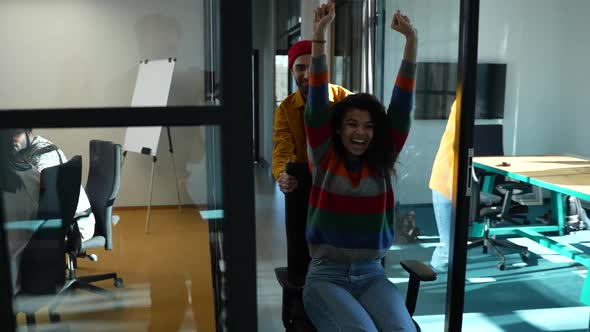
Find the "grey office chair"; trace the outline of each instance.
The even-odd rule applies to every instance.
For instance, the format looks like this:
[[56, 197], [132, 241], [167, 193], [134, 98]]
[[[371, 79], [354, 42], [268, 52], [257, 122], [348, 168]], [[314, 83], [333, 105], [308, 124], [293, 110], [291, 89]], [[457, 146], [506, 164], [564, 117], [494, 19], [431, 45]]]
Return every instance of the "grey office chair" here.
[[[90, 143], [90, 163], [87, 183], [85, 189], [90, 202], [92, 211], [96, 220], [94, 236], [89, 240], [79, 243], [79, 232], [68, 239], [68, 268], [68, 278], [63, 291], [70, 289], [82, 289], [114, 299], [114, 294], [91, 283], [95, 282], [112, 279], [116, 288], [122, 287], [123, 280], [114, 273], [78, 277], [76, 273], [78, 257], [90, 257], [85, 253], [89, 249], [104, 247], [105, 250], [112, 250], [112, 207], [119, 189], [121, 162], [121, 146], [107, 141], [93, 140]], [[49, 309], [51, 321], [58, 321], [59, 317], [53, 310], [59, 303], [54, 303]], [[93, 256], [93, 261], [98, 260]]]
[[[75, 156], [67, 162], [60, 165], [44, 169], [41, 173], [40, 182], [39, 205], [37, 218], [44, 221], [23, 252], [20, 264], [20, 289], [16, 297], [58, 294], [66, 288], [64, 253], [67, 249], [65, 238], [75, 236], [72, 234], [78, 230], [74, 226], [74, 219], [79, 197], [79, 189], [81, 185], [81, 177], [82, 161], [80, 156]], [[16, 310], [25, 312], [27, 325], [35, 325], [35, 314], [44, 304], [34, 300]], [[50, 311], [50, 319], [54, 321], [60, 318]]]
[[87, 257], [94, 262], [98, 259], [95, 255], [86, 255], [86, 250], [88, 249], [104, 247], [107, 250], [112, 250], [112, 225], [115, 218], [118, 222], [118, 217], [112, 215], [112, 208], [120, 187], [121, 155], [121, 146], [110, 141], [92, 140], [89, 147], [90, 165], [87, 182], [85, 189], [90, 202], [92, 211], [95, 217], [96, 223], [94, 237], [82, 243], [81, 251], [78, 256], [81, 257]]
[[480, 178], [472, 169], [472, 197], [470, 201], [470, 220], [476, 222], [482, 222], [484, 225], [484, 234], [482, 238], [475, 240], [466, 247], [470, 249], [481, 246], [484, 254], [488, 252], [488, 249], [492, 250], [498, 258], [497, 268], [500, 270], [505, 270], [505, 256], [497, 247], [501, 247], [514, 250], [518, 252], [523, 262], [527, 263], [529, 259], [530, 255], [527, 247], [518, 245], [509, 241], [497, 239], [490, 237], [489, 232], [490, 227], [493, 221], [502, 221], [503, 216], [502, 212], [504, 208], [504, 204], [498, 205], [502, 201], [502, 197], [493, 194], [481, 192]]
[[[526, 225], [530, 223], [528, 219], [528, 207], [524, 205], [513, 202], [513, 196], [531, 192], [532, 186], [526, 183], [506, 182], [503, 183], [496, 181], [494, 191], [501, 196], [502, 207], [498, 214], [500, 217], [493, 221], [498, 222], [505, 221], [517, 225]], [[491, 124], [489, 125], [476, 125], [474, 131], [474, 138], [473, 142], [474, 152], [474, 156], [504, 156], [503, 141], [503, 126], [498, 124]], [[498, 203], [498, 201], [490, 202], [497, 199], [485, 193], [480, 193], [481, 202], [489, 205]], [[477, 173], [482, 173], [478, 170]]]

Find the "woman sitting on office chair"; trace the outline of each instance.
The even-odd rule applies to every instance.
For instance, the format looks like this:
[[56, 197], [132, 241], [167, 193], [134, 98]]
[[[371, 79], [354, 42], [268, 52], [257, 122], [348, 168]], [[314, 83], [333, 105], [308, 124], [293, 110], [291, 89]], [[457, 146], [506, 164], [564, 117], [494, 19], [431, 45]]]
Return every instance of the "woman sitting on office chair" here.
[[[11, 132], [12, 140], [17, 159], [21, 167], [33, 167], [40, 173], [43, 169], [59, 165], [67, 161], [64, 153], [58, 147], [48, 140], [40, 136], [34, 135], [32, 129], [13, 129]], [[78, 204], [76, 211], [77, 218], [76, 218], [82, 242], [92, 238], [95, 230], [95, 220], [94, 215], [91, 210], [91, 206], [88, 198], [83, 188], [81, 188]]]
[[309, 91], [305, 114], [305, 123], [313, 180], [306, 237], [312, 258], [303, 292], [304, 307], [308, 316], [318, 331], [416, 331], [415, 326], [407, 310], [399, 290], [386, 276], [380, 261], [393, 243], [394, 201], [391, 177], [394, 173], [394, 164], [408, 136], [415, 81], [417, 34], [409, 18], [396, 11], [390, 28], [401, 33], [406, 39], [405, 51], [388, 110], [373, 95], [362, 93], [349, 96], [329, 109], [328, 94], [328, 80], [325, 51], [325, 31], [335, 18], [334, 2], [317, 8], [315, 13], [311, 71], [309, 75]]

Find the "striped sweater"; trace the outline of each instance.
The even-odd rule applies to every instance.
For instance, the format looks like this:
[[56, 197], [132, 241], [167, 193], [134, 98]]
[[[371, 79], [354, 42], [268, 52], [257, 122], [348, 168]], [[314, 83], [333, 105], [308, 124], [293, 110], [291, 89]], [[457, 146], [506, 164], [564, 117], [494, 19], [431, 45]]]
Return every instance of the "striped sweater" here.
[[[309, 160], [312, 170], [313, 184], [310, 196], [306, 236], [311, 256], [315, 258], [326, 258], [334, 261], [350, 263], [382, 258], [393, 242], [394, 204], [394, 195], [390, 177], [373, 176], [366, 162], [362, 162], [360, 169], [354, 170], [346, 165], [345, 161], [337, 157], [333, 148], [330, 123], [328, 93], [328, 77], [325, 56], [313, 58], [309, 76], [309, 93], [305, 113], [305, 124], [307, 139]], [[416, 64], [403, 61], [398, 74], [387, 113], [389, 131], [397, 153], [401, 150], [408, 136], [411, 120]]]

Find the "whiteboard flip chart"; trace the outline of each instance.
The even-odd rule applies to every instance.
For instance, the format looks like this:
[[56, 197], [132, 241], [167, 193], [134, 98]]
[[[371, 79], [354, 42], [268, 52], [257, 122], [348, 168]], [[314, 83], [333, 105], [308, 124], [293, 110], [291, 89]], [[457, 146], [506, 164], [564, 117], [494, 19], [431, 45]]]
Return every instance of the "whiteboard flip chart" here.
[[[175, 64], [175, 60], [171, 59], [163, 59], [159, 60], [147, 60], [140, 63], [136, 84], [132, 100], [131, 106], [135, 107], [166, 106], [169, 94]], [[126, 131], [123, 149], [125, 151], [147, 154], [152, 156], [156, 156], [161, 131], [161, 127], [129, 127]]]

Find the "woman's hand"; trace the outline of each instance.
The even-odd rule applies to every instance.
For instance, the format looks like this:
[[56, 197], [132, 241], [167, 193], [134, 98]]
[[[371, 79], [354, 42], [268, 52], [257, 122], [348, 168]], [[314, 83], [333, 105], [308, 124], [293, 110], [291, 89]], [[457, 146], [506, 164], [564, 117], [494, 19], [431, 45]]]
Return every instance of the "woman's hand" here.
[[328, 4], [324, 4], [319, 7], [315, 10], [315, 15], [313, 25], [313, 36], [314, 40], [325, 40], [325, 33], [327, 28], [333, 21], [335, 17], [335, 4], [332, 0]]
[[392, 29], [399, 32], [404, 35], [408, 39], [415, 39], [417, 36], [417, 32], [411, 22], [410, 18], [406, 15], [402, 15], [398, 9], [394, 14], [391, 25]]
[[391, 25], [392, 29], [399, 32], [406, 37], [406, 41], [404, 51], [404, 55], [403, 59], [408, 62], [412, 63], [416, 63], [417, 53], [417, 32], [412, 24], [410, 18], [402, 14], [398, 9], [394, 14]]

